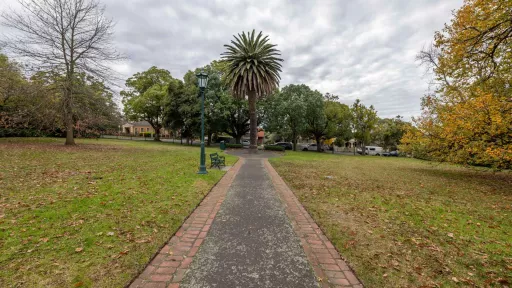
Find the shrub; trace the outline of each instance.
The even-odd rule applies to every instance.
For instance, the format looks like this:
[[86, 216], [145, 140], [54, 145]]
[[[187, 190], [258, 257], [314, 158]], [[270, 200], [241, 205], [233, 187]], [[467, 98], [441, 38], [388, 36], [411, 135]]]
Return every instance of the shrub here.
[[264, 148], [265, 150], [276, 151], [284, 151], [285, 149], [284, 147], [276, 145], [265, 145]]
[[47, 134], [42, 131], [37, 130], [33, 129], [29, 129], [5, 128], [0, 128], [0, 137], [40, 137], [47, 136]]
[[243, 145], [241, 144], [234, 144], [226, 143], [226, 148], [243, 148]]
[[138, 136], [147, 137], [147, 138], [151, 137], [151, 134], [153, 133], [149, 132], [143, 132], [138, 134], [140, 135]]

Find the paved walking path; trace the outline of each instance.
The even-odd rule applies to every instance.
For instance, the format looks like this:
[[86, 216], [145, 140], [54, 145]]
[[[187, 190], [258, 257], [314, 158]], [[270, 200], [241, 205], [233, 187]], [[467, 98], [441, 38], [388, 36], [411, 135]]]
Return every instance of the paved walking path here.
[[238, 287], [363, 287], [358, 280], [289, 189], [265, 158], [276, 154], [261, 153], [256, 155], [239, 154], [242, 158], [226, 174], [168, 243], [130, 287], [180, 287], [184, 288], [215, 287], [223, 288]]

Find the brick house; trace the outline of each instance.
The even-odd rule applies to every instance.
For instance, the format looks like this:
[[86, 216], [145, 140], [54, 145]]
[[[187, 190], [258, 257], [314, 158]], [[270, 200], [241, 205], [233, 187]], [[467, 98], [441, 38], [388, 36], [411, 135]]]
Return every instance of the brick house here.
[[[137, 122], [131, 122], [123, 124], [120, 128], [120, 132], [124, 134], [127, 134], [137, 136], [141, 134], [139, 133], [145, 133], [149, 132], [154, 135], [154, 130], [150, 124], [146, 121], [139, 121]], [[168, 137], [170, 134], [168, 130], [163, 128], [160, 131], [160, 135], [164, 137]]]
[[[257, 145], [262, 145], [264, 142], [265, 132], [262, 128], [258, 127], [257, 130], [258, 130], [257, 135]], [[244, 140], [250, 140], [250, 132], [248, 132], [242, 137], [243, 139]]]

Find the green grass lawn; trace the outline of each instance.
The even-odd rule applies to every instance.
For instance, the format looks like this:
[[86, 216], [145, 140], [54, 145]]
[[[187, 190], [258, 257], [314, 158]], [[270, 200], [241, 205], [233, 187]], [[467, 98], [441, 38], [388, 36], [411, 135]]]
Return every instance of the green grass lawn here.
[[[0, 139], [0, 287], [122, 287], [141, 271], [152, 256], [172, 235], [216, 182], [223, 176], [224, 172], [210, 169], [208, 175], [197, 175], [199, 149], [166, 143], [143, 142], [116, 140], [77, 140], [77, 147], [65, 147], [62, 139], [41, 138], [37, 139]], [[237, 159], [227, 155], [228, 164], [234, 163]], [[208, 154], [218, 149], [207, 149]]]
[[464, 286], [491, 287], [511, 286], [512, 280], [512, 173], [467, 168], [445, 164], [437, 164], [413, 159], [366, 156], [346, 156], [300, 152], [287, 152], [285, 157], [270, 159], [272, 164], [294, 192], [302, 203], [340, 252], [348, 261], [367, 287], [460, 287]]

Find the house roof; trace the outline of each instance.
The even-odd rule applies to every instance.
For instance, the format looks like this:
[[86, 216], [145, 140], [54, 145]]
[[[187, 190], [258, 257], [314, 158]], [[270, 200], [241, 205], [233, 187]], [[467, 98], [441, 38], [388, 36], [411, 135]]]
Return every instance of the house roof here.
[[127, 125], [138, 126], [151, 126], [148, 121], [140, 121], [136, 122], [131, 122], [123, 124], [125, 125], [129, 124]]

